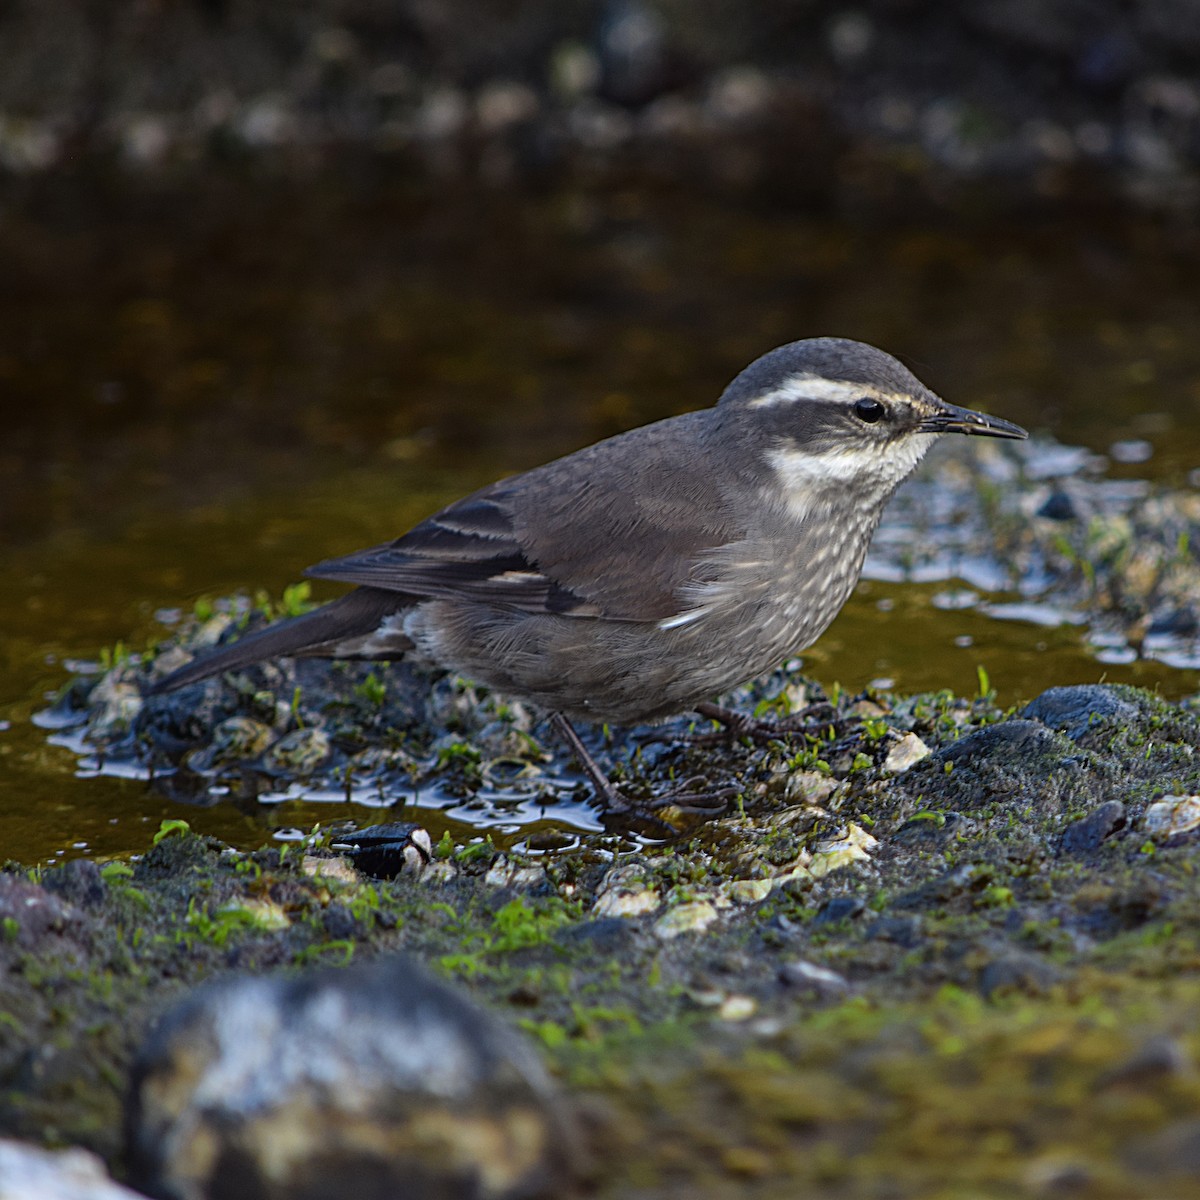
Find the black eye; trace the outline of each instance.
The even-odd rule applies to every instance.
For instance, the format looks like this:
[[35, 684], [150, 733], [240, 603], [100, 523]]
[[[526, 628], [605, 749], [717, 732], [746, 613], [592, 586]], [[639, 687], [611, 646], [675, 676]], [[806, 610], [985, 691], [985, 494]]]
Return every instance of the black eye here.
[[882, 403], [872, 398], [864, 397], [855, 402], [853, 408], [855, 415], [861, 420], [867, 423], [875, 423], [884, 417], [886, 411]]

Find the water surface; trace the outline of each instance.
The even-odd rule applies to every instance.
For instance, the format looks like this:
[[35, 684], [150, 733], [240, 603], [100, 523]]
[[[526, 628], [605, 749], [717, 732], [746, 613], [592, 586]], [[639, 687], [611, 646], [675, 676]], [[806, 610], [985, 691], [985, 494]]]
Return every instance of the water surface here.
[[[327, 806], [284, 805], [267, 815], [226, 806], [180, 812], [133, 780], [76, 777], [76, 760], [29, 725], [29, 714], [67, 678], [67, 666], [121, 640], [137, 650], [163, 634], [158, 612], [238, 590], [279, 592], [307, 564], [389, 538], [468, 489], [633, 425], [710, 403], [733, 374], [763, 350], [794, 337], [833, 333], [869, 340], [897, 353], [945, 397], [1104, 453], [1115, 441], [1146, 441], [1150, 458], [1114, 470], [1180, 484], [1200, 465], [1200, 321], [1194, 283], [1200, 253], [1191, 237], [1150, 223], [1081, 213], [1069, 218], [886, 224], [784, 211], [752, 211], [670, 192], [419, 195], [392, 181], [350, 173], [335, 185], [301, 187], [241, 178], [183, 190], [109, 181], [60, 185], [0, 212], [0, 378], [6, 423], [0, 451], [0, 746], [0, 854], [29, 861], [71, 853], [110, 854], [140, 849], [166, 814], [241, 844], [256, 844], [276, 826], [332, 819]], [[945, 585], [866, 582], [806, 661], [817, 678], [853, 689], [885, 677], [899, 688], [975, 690], [980, 664], [1008, 703], [1058, 683], [1119, 679], [1177, 696], [1196, 690], [1195, 674], [1150, 662], [1104, 666], [1088, 653], [1080, 629], [1006, 622], [932, 603]]]

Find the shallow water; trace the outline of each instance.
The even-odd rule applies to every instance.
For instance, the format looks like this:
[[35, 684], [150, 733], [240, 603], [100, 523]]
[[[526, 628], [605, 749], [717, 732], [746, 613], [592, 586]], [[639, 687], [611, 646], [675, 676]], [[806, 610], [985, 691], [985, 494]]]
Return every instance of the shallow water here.
[[[28, 723], [75, 659], [92, 659], [119, 640], [136, 650], [163, 633], [155, 612], [238, 590], [278, 592], [309, 563], [386, 539], [470, 488], [632, 425], [708, 403], [755, 354], [790, 338], [830, 332], [862, 338], [899, 352], [943, 395], [1104, 453], [1115, 443], [1138, 443], [1116, 474], [1183, 482], [1200, 463], [1200, 320], [1194, 285], [1200, 252], [1188, 235], [1105, 216], [888, 226], [782, 211], [760, 212], [664, 193], [418, 196], [390, 181], [350, 173], [337, 186], [314, 190], [243, 178], [179, 191], [88, 181], [29, 196], [0, 213], [0, 374], [6, 425], [0, 453], [0, 539], [8, 569], [0, 577], [0, 854], [30, 862], [61, 854], [138, 851], [167, 814], [240, 844], [345, 815], [345, 806], [285, 802], [264, 810], [182, 809], [150, 794], [141, 780], [77, 776], [77, 759]], [[901, 689], [975, 690], [982, 665], [1005, 703], [1029, 697], [1055, 682], [1134, 681], [1176, 696], [1196, 690], [1195, 674], [1151, 662], [1102, 664], [1087, 651], [1080, 628], [998, 620], [946, 600], [947, 583], [865, 582], [805, 664], [820, 680], [854, 689], [881, 678]]]

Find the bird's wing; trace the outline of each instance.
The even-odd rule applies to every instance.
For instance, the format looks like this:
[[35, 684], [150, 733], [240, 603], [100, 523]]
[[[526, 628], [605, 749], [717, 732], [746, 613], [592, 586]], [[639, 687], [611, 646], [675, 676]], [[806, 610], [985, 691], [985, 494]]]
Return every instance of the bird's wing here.
[[678, 615], [688, 607], [684, 587], [704, 582], [707, 562], [745, 535], [732, 516], [699, 434], [701, 412], [643, 427], [488, 487], [442, 510], [393, 542], [310, 568], [309, 575], [423, 596], [466, 597], [527, 612], [628, 621], [658, 621]]
[[597, 616], [600, 612], [536, 567], [516, 538], [512, 513], [491, 487], [459, 501], [424, 521], [397, 540], [310, 567], [306, 575], [427, 597], [468, 597], [529, 612], [555, 612]]

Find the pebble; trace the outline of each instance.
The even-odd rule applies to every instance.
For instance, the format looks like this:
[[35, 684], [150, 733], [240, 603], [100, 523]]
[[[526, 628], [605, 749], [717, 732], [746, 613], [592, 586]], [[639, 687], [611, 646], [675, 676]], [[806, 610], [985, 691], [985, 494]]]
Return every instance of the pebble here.
[[795, 960], [784, 964], [780, 969], [779, 976], [781, 981], [791, 988], [824, 997], [842, 996], [849, 991], [850, 985], [842, 975], [830, 969], [805, 960]]
[[9, 1139], [0, 1139], [0, 1200], [140, 1200], [139, 1195], [109, 1179], [102, 1160], [84, 1149], [51, 1150]]
[[1143, 823], [1146, 834], [1158, 840], [1165, 840], [1190, 832], [1200, 826], [1200, 796], [1166, 795], [1160, 800], [1147, 807]]
[[889, 751], [883, 763], [883, 769], [893, 773], [902, 773], [929, 755], [931, 751], [918, 735], [910, 732], [905, 734]]
[[662, 900], [657, 890], [645, 882], [643, 869], [635, 865], [612, 869], [606, 876], [598, 892], [592, 911], [595, 917], [632, 917], [655, 911], [661, 906]]
[[396, 957], [361, 966], [288, 975], [232, 977], [195, 993], [166, 1015], [136, 1059], [128, 1117], [131, 1180], [155, 1195], [223, 1200], [254, 1194], [257, 1200], [308, 1200], [352, 1193], [358, 1178], [369, 1194], [423, 1198], [459, 1196], [490, 1200], [562, 1196], [574, 1161], [574, 1131], [537, 1058], [518, 1035], [457, 991], [425, 974], [412, 960]]
[[701, 900], [682, 903], [671, 909], [655, 923], [654, 931], [662, 940], [670, 940], [684, 933], [703, 931], [717, 919], [718, 913], [714, 905], [708, 901]]

